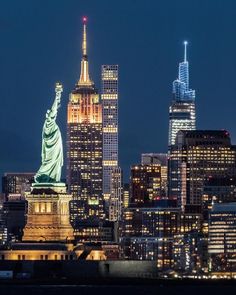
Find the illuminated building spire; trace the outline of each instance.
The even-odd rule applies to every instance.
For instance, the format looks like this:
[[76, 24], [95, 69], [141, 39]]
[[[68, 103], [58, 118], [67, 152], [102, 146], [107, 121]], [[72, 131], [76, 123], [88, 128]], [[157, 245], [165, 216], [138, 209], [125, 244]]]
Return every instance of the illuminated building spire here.
[[87, 38], [86, 29], [87, 17], [83, 17], [83, 31], [82, 48], [82, 52], [81, 69], [80, 78], [78, 84], [80, 86], [89, 86], [93, 85], [93, 83], [90, 79], [89, 74], [88, 64], [87, 45]]
[[187, 48], [188, 42], [186, 41], [184, 41], [184, 61], [179, 64], [179, 74], [178, 79], [182, 85], [183, 91], [188, 91], [189, 89], [189, 65], [187, 59]]
[[83, 17], [83, 35], [82, 46], [82, 50], [83, 58], [86, 58], [87, 56], [87, 45], [86, 30], [86, 26], [87, 18], [85, 17]]
[[184, 62], [187, 62], [187, 48], [188, 42], [186, 41], [184, 41]]
[[189, 64], [187, 55], [187, 51], [188, 41], [183, 41], [184, 49], [183, 61], [179, 63], [178, 74], [177, 79], [173, 81], [173, 99], [170, 107], [169, 132], [169, 147], [175, 144], [176, 136], [179, 130], [196, 130], [195, 101], [195, 91], [189, 87]]

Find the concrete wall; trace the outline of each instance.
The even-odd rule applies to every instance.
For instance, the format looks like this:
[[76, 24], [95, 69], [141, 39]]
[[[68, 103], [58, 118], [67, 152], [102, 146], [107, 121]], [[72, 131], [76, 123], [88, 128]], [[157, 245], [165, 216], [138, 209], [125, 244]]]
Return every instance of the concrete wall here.
[[13, 270], [15, 278], [17, 273], [23, 272], [30, 273], [32, 278], [43, 278], [47, 279], [54, 278], [69, 278], [73, 279], [80, 278], [145, 278], [150, 278], [157, 277], [157, 271], [156, 262], [150, 261], [88, 261], [84, 260], [60, 261], [13, 261], [5, 260], [0, 262], [0, 270]]
[[152, 277], [156, 277], [157, 275], [157, 262], [153, 261], [138, 261], [140, 260], [134, 261], [132, 260], [128, 261], [122, 260], [124, 261], [121, 260], [117, 261], [100, 261], [99, 264], [99, 271], [101, 276], [106, 277], [147, 277], [145, 278]]

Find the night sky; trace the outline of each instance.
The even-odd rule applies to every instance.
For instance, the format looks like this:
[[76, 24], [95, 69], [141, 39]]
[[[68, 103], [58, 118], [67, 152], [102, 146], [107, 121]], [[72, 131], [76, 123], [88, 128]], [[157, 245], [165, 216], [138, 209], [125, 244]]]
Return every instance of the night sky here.
[[81, 19], [83, 15], [88, 15], [88, 51], [90, 66], [90, 75], [99, 91], [100, 87], [100, 73], [102, 64], [119, 64], [119, 138], [120, 164], [125, 171], [126, 179], [129, 172], [129, 166], [139, 162], [141, 152], [166, 152], [168, 135], [168, 109], [172, 96], [172, 82], [177, 76], [178, 64], [183, 58], [183, 40], [189, 40], [190, 87], [196, 90], [197, 122], [198, 129], [227, 129], [231, 135], [232, 143], [236, 143], [236, 0], [230, 0], [96, 0], [92, 1], [88, 0], [1, 0], [0, 19], [0, 146], [0, 174], [7, 172], [25, 172], [36, 171], [40, 166], [41, 142], [41, 133], [46, 111], [52, 104], [54, 97], [54, 85], [56, 81], [62, 81], [64, 88], [62, 103], [58, 119], [64, 143], [66, 139], [66, 109], [69, 94], [79, 77], [81, 53], [81, 34], [82, 30]]

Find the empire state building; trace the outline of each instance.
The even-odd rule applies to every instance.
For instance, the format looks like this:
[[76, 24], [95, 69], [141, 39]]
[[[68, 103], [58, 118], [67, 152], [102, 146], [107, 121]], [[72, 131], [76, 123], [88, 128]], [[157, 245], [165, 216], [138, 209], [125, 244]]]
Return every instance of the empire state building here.
[[[102, 178], [102, 105], [97, 91], [94, 84], [89, 75], [89, 65], [87, 51], [87, 39], [86, 28], [87, 18], [83, 17], [82, 53], [80, 78], [70, 95], [69, 99], [67, 117], [67, 181], [70, 193], [74, 196], [71, 206], [71, 220], [75, 230], [82, 227], [86, 224], [90, 226], [96, 226], [103, 217]], [[80, 235], [84, 234], [80, 230]]]

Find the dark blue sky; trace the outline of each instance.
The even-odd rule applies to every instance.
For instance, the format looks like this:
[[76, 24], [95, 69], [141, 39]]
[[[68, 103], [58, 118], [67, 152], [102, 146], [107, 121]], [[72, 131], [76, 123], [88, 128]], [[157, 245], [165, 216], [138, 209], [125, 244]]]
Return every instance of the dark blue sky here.
[[236, 63], [236, 0], [123, 0], [115, 1], [107, 0], [21, 0], [1, 0], [0, 21], [0, 137], [0, 173], [8, 171], [36, 171], [40, 164], [41, 142], [41, 132], [46, 110], [52, 102], [54, 95], [54, 83], [60, 80], [64, 86], [63, 100], [58, 120], [64, 140], [66, 139], [66, 108], [69, 93], [79, 77], [81, 50], [81, 16], [88, 15], [88, 32], [90, 75], [100, 89], [100, 64], [119, 64], [119, 91], [120, 161], [127, 174], [130, 164], [139, 162], [141, 152], [165, 152], [167, 148], [168, 122], [168, 109], [171, 99], [172, 82], [177, 76], [177, 67], [183, 56], [183, 40], [189, 40], [190, 85], [196, 92], [197, 116], [197, 125], [199, 129], [227, 129], [231, 134], [232, 142], [236, 144]]

